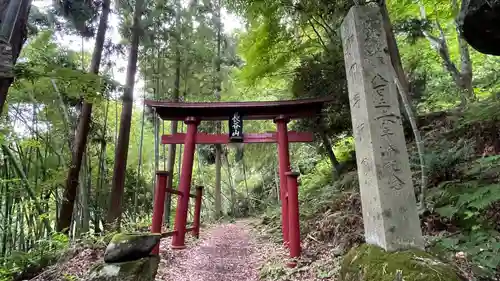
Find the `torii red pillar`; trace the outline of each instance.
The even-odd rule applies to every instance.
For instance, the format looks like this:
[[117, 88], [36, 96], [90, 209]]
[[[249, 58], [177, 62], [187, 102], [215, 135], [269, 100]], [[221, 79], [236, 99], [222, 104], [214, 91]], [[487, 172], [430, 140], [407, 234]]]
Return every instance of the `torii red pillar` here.
[[289, 121], [289, 119], [282, 115], [274, 119], [274, 121], [277, 125], [277, 138], [278, 150], [279, 168], [280, 188], [281, 210], [282, 218], [281, 216], [282, 224], [282, 228], [283, 238], [285, 245], [288, 245], [289, 239], [288, 234], [288, 210], [287, 189], [286, 172], [290, 171], [289, 148], [288, 139], [287, 124]]
[[290, 258], [292, 259], [288, 264], [289, 267], [295, 267], [297, 263], [296, 259], [300, 257], [301, 250], [300, 245], [300, 230], [299, 211], [298, 190], [298, 186], [297, 179], [300, 173], [294, 172], [286, 172], [287, 180], [287, 188], [288, 194], [287, 199], [289, 211], [288, 215], [289, 223], [289, 242]]
[[[165, 200], [166, 192], [166, 188], [168, 177], [170, 176], [168, 172], [164, 171], [156, 171], [156, 184], [154, 198], [154, 207], [152, 219], [151, 232], [154, 233], [161, 233], [162, 222], [164, 209], [163, 205]], [[159, 243], [153, 248], [152, 253], [154, 255], [159, 255]]]
[[185, 239], [187, 218], [188, 212], [190, 189], [192, 177], [192, 169], [193, 167], [197, 128], [200, 122], [199, 120], [193, 117], [189, 117], [185, 119], [185, 124], [187, 124], [187, 130], [186, 137], [184, 141], [184, 150], [182, 164], [182, 168], [180, 177], [179, 190], [181, 194], [178, 198], [174, 229], [175, 233], [172, 240], [172, 249], [185, 249]]

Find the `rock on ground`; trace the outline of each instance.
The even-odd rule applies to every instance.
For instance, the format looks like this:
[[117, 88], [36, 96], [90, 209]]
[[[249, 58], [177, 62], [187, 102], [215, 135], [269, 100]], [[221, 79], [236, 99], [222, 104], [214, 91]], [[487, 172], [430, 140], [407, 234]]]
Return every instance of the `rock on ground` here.
[[87, 277], [83, 279], [86, 281], [153, 281], [159, 264], [159, 257], [155, 256], [151, 256], [137, 260], [118, 263], [101, 263], [93, 267]]
[[140, 259], [149, 256], [154, 246], [160, 242], [161, 234], [142, 233], [134, 234], [119, 233], [114, 236], [108, 245], [104, 257], [104, 262], [110, 263], [132, 261]]

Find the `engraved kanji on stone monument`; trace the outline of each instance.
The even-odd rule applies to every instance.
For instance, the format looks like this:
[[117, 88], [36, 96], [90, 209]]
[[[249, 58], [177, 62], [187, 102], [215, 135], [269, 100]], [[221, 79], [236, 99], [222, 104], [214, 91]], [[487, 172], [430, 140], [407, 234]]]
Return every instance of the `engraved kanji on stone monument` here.
[[348, 83], [353, 132], [355, 139], [356, 153], [364, 222], [366, 243], [374, 244], [391, 251], [409, 248], [423, 248], [423, 242], [406, 146], [395, 85], [392, 76], [390, 59], [380, 13], [378, 7], [366, 6], [353, 6], [345, 18], [341, 29], [343, 42], [345, 65]]

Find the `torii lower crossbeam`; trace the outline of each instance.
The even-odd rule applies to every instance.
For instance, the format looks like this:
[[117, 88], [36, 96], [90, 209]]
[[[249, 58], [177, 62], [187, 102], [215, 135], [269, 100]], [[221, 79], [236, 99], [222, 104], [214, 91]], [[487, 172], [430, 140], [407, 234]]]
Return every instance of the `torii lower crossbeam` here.
[[[230, 137], [226, 134], [217, 134], [197, 133], [195, 139], [195, 144], [226, 144], [230, 143]], [[278, 143], [277, 133], [270, 133], [254, 134], [251, 133], [243, 135], [243, 143]], [[289, 131], [288, 134], [288, 142], [314, 142], [314, 134], [307, 132], [299, 132]], [[162, 144], [184, 144], [185, 139], [186, 137], [186, 133], [178, 133], [171, 135], [162, 135]]]

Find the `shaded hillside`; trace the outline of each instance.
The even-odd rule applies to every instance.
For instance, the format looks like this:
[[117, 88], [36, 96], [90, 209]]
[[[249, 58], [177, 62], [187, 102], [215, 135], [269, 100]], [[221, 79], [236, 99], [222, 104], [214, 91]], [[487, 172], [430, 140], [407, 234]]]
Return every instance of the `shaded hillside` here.
[[[465, 112], [445, 111], [420, 116], [419, 120], [426, 147], [425, 159], [429, 175], [429, 186], [425, 189], [426, 211], [421, 214], [421, 225], [425, 238], [427, 248], [459, 266], [468, 280], [480, 280], [474, 278], [486, 278], [483, 280], [496, 280], [500, 263], [500, 223], [498, 214], [500, 210], [500, 157], [495, 147], [498, 143], [499, 123], [489, 112], [500, 108], [500, 102], [489, 102], [475, 104]], [[356, 170], [346, 171], [338, 180], [330, 180], [329, 175], [317, 171], [303, 176], [300, 195], [303, 245], [306, 252], [302, 270], [297, 270], [292, 273], [294, 280], [314, 277], [333, 281], [337, 273], [340, 256], [352, 247], [364, 242], [360, 199]], [[276, 240], [280, 241], [279, 214], [276, 206], [268, 209], [262, 219], [260, 229], [265, 232], [274, 234]], [[420, 192], [420, 168], [413, 142], [408, 144], [411, 158], [416, 193]], [[269, 263], [262, 271], [278, 270]], [[265, 280], [277, 280], [270, 277]], [[269, 272], [267, 276], [275, 276]]]

